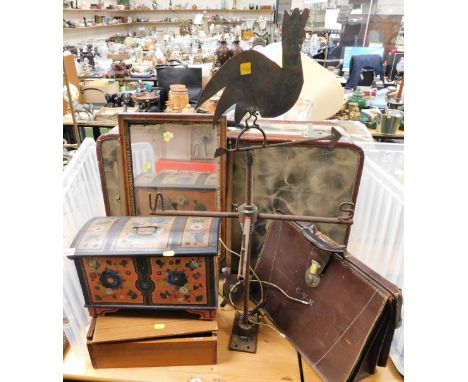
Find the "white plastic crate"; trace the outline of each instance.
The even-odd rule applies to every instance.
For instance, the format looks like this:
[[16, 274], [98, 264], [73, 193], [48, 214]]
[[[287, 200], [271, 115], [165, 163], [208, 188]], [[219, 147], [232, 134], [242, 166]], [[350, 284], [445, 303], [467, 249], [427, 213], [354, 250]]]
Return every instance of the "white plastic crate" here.
[[366, 158], [371, 160], [391, 176], [395, 178], [401, 185], [401, 191], [403, 195], [404, 173], [404, 144], [396, 143], [365, 142], [364, 142], [354, 142], [364, 149]]
[[67, 250], [80, 228], [91, 218], [97, 216], [105, 216], [105, 210], [98, 168], [96, 152], [96, 142], [90, 138], [86, 138], [82, 143], [63, 173], [63, 214], [64, 220], [63, 239], [64, 257], [63, 280], [63, 305], [64, 313], [70, 322], [63, 327], [72, 350], [78, 354], [86, 354], [86, 331], [90, 321], [90, 317], [84, 307], [84, 300], [75, 267], [73, 262], [64, 256], [69, 253]]
[[79, 355], [83, 355], [87, 354], [86, 341], [86, 334], [88, 326], [90, 322], [90, 317], [84, 307], [84, 301], [75, 268], [73, 262], [65, 257], [64, 258], [63, 292], [63, 308], [65, 317], [68, 319], [68, 324], [64, 325], [64, 331], [73, 352]]
[[[404, 181], [403, 175], [404, 155], [403, 144], [373, 143], [356, 142], [365, 151], [365, 162], [356, 207], [355, 214], [348, 245], [349, 252], [384, 277], [399, 287], [403, 290], [404, 278]], [[398, 370], [403, 374], [404, 362], [404, 319], [402, 325], [395, 333], [390, 354]]]
[[91, 138], [86, 138], [82, 143], [63, 173], [63, 215], [64, 219], [63, 242], [63, 247], [68, 248], [77, 233], [84, 223], [94, 216], [105, 216], [105, 208], [102, 193], [96, 151], [96, 142]]

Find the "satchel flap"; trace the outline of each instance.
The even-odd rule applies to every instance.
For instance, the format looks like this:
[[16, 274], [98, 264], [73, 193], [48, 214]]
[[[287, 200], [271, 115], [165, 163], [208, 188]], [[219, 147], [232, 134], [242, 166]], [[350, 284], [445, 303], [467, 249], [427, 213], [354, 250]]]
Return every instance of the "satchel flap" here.
[[339, 245], [327, 236], [321, 233], [314, 224], [306, 226], [303, 222], [294, 222], [287, 222], [301, 233], [303, 237], [313, 245], [309, 255], [311, 262], [311, 267], [309, 270], [309, 276], [306, 276], [310, 286], [317, 286], [320, 280], [319, 279], [327, 267], [328, 264], [333, 253], [343, 254], [346, 250], [345, 245]]

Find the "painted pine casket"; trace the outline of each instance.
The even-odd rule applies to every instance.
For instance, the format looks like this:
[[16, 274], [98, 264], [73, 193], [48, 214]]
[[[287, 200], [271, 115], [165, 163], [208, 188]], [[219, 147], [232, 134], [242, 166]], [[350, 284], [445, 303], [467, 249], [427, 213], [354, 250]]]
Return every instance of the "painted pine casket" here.
[[218, 173], [186, 171], [169, 171], [171, 170], [157, 173], [152, 172], [142, 173], [135, 180], [135, 189], [140, 215], [148, 216], [150, 211], [149, 204], [149, 193], [154, 195], [158, 192], [162, 194], [164, 201], [164, 205], [166, 209], [184, 210], [217, 211], [217, 192], [219, 181]]
[[183, 217], [166, 217], [150, 216], [148, 217], [100, 217], [89, 220], [78, 233], [71, 246], [75, 251], [69, 258], [74, 260], [84, 296], [85, 305], [93, 316], [120, 309], [142, 309], [187, 310], [198, 314], [203, 318], [214, 318], [214, 313], [217, 307], [217, 282], [216, 275], [220, 219], [215, 218]]

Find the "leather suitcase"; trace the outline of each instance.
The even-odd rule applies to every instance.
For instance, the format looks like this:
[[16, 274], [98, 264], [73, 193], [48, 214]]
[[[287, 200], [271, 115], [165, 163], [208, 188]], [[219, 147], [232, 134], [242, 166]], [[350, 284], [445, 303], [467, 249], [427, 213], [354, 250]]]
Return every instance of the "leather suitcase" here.
[[[401, 324], [401, 311], [402, 297], [400, 289], [383, 278], [348, 253], [343, 245], [338, 244], [319, 231], [313, 225], [308, 227], [301, 223], [275, 221], [270, 227], [255, 270], [261, 280], [270, 282], [282, 288], [288, 295], [309, 302], [308, 306], [288, 299], [276, 289], [264, 286], [266, 293], [263, 308], [268, 316], [293, 344], [304, 358], [324, 381], [356, 381], [376, 372], [376, 366], [386, 366], [394, 331]], [[258, 301], [260, 295], [256, 287], [253, 296]]]
[[[333, 217], [340, 215], [339, 206], [342, 202], [356, 203], [364, 161], [364, 154], [362, 149], [343, 136], [337, 143], [334, 148], [330, 148], [330, 142], [324, 140], [287, 147], [273, 147], [254, 151], [254, 202], [258, 207], [260, 212], [273, 213], [278, 209], [287, 210], [292, 214]], [[244, 152], [237, 152], [228, 156], [227, 166], [227, 207], [234, 211], [245, 201], [245, 181]], [[331, 128], [337, 124], [326, 122], [313, 122], [315, 130], [314, 136], [307, 137], [297, 134], [267, 134], [269, 144], [293, 141], [300, 141], [330, 134]], [[336, 224], [318, 223], [318, 228], [340, 244], [347, 244], [350, 231], [350, 226]], [[257, 258], [265, 238], [267, 221], [258, 220], [255, 224], [255, 228], [252, 237], [252, 260]], [[239, 223], [227, 221], [227, 242], [233, 250], [239, 252], [241, 244], [241, 232]], [[240, 145], [261, 144], [261, 133], [248, 132], [241, 137]], [[304, 123], [274, 122], [284, 127], [284, 133]], [[233, 146], [238, 133], [228, 132], [228, 146]], [[262, 121], [262, 127], [268, 126], [268, 121]]]
[[96, 150], [102, 190], [106, 214], [108, 216], [126, 216], [126, 206], [123, 165], [122, 158], [120, 151], [120, 143], [118, 125], [108, 132], [100, 136], [96, 142]]

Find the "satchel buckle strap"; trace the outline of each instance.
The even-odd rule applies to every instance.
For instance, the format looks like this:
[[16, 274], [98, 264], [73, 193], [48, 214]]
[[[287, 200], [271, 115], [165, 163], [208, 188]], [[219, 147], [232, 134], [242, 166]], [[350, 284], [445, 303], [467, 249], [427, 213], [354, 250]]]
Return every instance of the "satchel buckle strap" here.
[[325, 253], [318, 251], [313, 251], [314, 255], [311, 261], [311, 265], [305, 270], [305, 282], [309, 287], [314, 288], [318, 286], [328, 266], [332, 253], [339, 253], [343, 254], [346, 250], [345, 245], [339, 245], [323, 234], [317, 229], [316, 225], [313, 224], [308, 226], [302, 227], [300, 229], [304, 237], [315, 247], [325, 252]]

